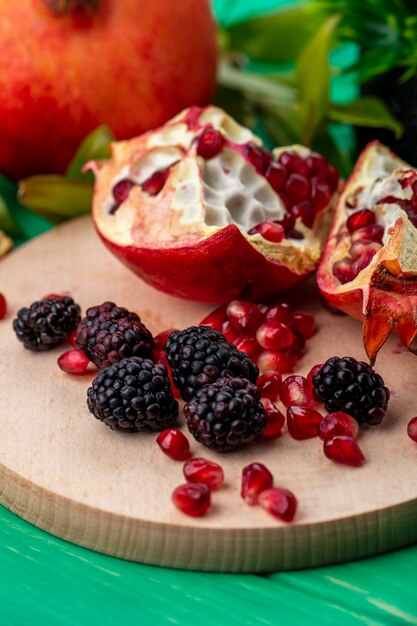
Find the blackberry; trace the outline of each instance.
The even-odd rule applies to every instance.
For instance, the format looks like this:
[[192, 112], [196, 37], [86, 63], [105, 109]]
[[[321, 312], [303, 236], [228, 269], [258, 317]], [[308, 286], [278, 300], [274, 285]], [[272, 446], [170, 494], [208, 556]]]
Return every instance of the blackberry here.
[[225, 377], [217, 380], [215, 384], [207, 385], [197, 390], [194, 396], [184, 407], [185, 420], [189, 430], [196, 440], [206, 446], [220, 452], [227, 452], [255, 440], [263, 431], [266, 425], [266, 415], [263, 406], [260, 402], [260, 394], [255, 384], [243, 378], [231, 378]]
[[354, 417], [359, 424], [367, 423], [373, 425], [379, 424], [382, 420], [386, 411], [390, 393], [381, 376], [374, 371], [370, 365], [350, 357], [333, 357], [328, 359], [313, 377], [314, 394], [318, 400], [323, 401], [328, 412], [342, 411]]
[[13, 321], [13, 328], [19, 341], [23, 343], [24, 347], [33, 351], [45, 351], [51, 349], [68, 337], [75, 329], [80, 320], [80, 308], [70, 296], [54, 296], [32, 303], [29, 308], [25, 307], [19, 310], [17, 314], [17, 318]]
[[90, 307], [86, 312], [85, 316], [78, 325], [76, 335], [76, 343], [78, 348], [84, 351], [88, 358], [100, 368], [108, 366], [130, 356], [136, 356], [144, 358], [152, 358], [154, 345], [152, 335], [142, 322], [137, 314], [117, 305], [112, 302], [106, 302], [99, 306]]
[[179, 410], [178, 403], [173, 396], [166, 367], [161, 364], [155, 364], [149, 359], [143, 359], [139, 357], [129, 357], [101, 370], [93, 381], [87, 392], [87, 403], [89, 411], [99, 420], [103, 422], [113, 430], [126, 432], [149, 431], [160, 431], [171, 426], [177, 419]]
[[214, 383], [218, 378], [227, 376], [234, 377], [242, 377], [255, 382], [259, 374], [258, 368], [251, 360], [248, 355], [238, 350], [234, 345], [230, 343], [217, 331], [207, 326], [199, 326], [197, 327], [190, 327], [182, 331], [174, 331], [170, 336], [165, 347], [168, 362], [172, 370], [174, 384], [179, 390], [184, 400], [190, 400], [197, 389], [205, 385]]

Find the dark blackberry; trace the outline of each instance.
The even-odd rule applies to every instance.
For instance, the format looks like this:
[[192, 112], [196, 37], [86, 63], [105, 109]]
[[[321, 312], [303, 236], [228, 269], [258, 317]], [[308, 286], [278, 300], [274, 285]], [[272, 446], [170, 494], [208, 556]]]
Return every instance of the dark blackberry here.
[[117, 305], [112, 302], [106, 302], [101, 305], [87, 309], [86, 314], [77, 327], [76, 338], [77, 347], [85, 352], [88, 358], [100, 368], [106, 367], [127, 357], [136, 356], [144, 358], [152, 358], [154, 345], [152, 335], [142, 322], [137, 314]]
[[314, 394], [318, 400], [324, 403], [328, 412], [342, 411], [354, 417], [359, 424], [367, 423], [374, 425], [379, 424], [382, 420], [386, 411], [390, 393], [381, 376], [374, 371], [370, 365], [350, 357], [332, 357], [326, 361], [319, 371], [314, 374], [313, 378]]
[[163, 364], [155, 364], [149, 359], [143, 359], [139, 357], [129, 357], [101, 370], [93, 381], [87, 392], [87, 403], [89, 411], [98, 419], [114, 430], [126, 432], [147, 431], [160, 431], [171, 426], [178, 417], [178, 403], [174, 398], [170, 385], [167, 370]]
[[17, 318], [13, 321], [13, 328], [19, 341], [23, 343], [24, 347], [33, 351], [45, 351], [51, 349], [68, 337], [75, 329], [80, 320], [80, 308], [70, 296], [54, 296], [32, 303], [29, 308], [26, 307], [19, 310], [17, 314]]
[[217, 380], [215, 384], [207, 385], [197, 390], [194, 396], [184, 407], [185, 420], [189, 430], [196, 440], [206, 446], [220, 452], [227, 452], [253, 441], [261, 435], [266, 425], [266, 415], [263, 406], [260, 402], [260, 394], [255, 384], [243, 378], [234, 378], [224, 377]]
[[217, 331], [207, 326], [200, 326], [196, 327], [190, 327], [182, 331], [174, 331], [170, 336], [165, 347], [168, 362], [172, 370], [174, 384], [179, 390], [184, 400], [190, 400], [197, 389], [205, 385], [214, 383], [218, 378], [227, 376], [234, 377], [242, 377], [254, 382], [258, 379], [259, 371], [257, 366], [252, 362], [248, 355], [238, 350], [234, 345], [230, 343]]

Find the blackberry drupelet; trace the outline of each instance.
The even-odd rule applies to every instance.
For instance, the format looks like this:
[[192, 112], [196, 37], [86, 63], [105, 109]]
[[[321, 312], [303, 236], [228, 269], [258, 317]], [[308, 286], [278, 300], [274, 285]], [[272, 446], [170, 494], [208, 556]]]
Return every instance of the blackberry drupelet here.
[[390, 393], [383, 380], [368, 364], [358, 361], [350, 357], [332, 357], [326, 361], [322, 367], [314, 375], [312, 379], [316, 398], [325, 404], [326, 409], [330, 412], [342, 411], [354, 417], [359, 424], [367, 423], [373, 425], [379, 424], [382, 420], [386, 411]]
[[165, 347], [168, 362], [172, 370], [174, 384], [179, 390], [184, 400], [190, 400], [194, 395], [196, 390], [208, 384], [214, 383], [218, 378], [227, 376], [234, 377], [242, 377], [255, 382], [259, 374], [258, 368], [251, 360], [248, 355], [238, 350], [234, 345], [230, 343], [217, 331], [207, 326], [200, 326], [196, 327], [190, 327], [182, 331], [174, 331], [170, 336]]
[[128, 357], [109, 367], [102, 369], [93, 381], [87, 392], [87, 403], [89, 411], [99, 420], [103, 422], [113, 430], [126, 432], [149, 431], [161, 431], [173, 425], [178, 417], [178, 403], [173, 396], [166, 368], [161, 364], [155, 364], [149, 359], [143, 359], [139, 357]]
[[197, 390], [194, 396], [184, 407], [185, 420], [189, 430], [196, 440], [206, 446], [219, 452], [227, 452], [253, 441], [261, 435], [266, 425], [266, 415], [263, 406], [260, 402], [260, 394], [255, 384], [243, 378], [231, 378], [225, 377], [217, 380], [215, 384], [207, 385]]
[[154, 345], [152, 335], [142, 322], [137, 314], [117, 305], [112, 302], [106, 302], [101, 305], [87, 309], [86, 314], [77, 327], [76, 338], [77, 347], [85, 352], [88, 358], [100, 368], [108, 366], [130, 356], [136, 356], [144, 358], [152, 358]]
[[75, 329], [81, 318], [79, 305], [69, 296], [54, 296], [32, 303], [29, 308], [25, 307], [19, 310], [17, 314], [17, 318], [13, 321], [13, 328], [19, 341], [23, 343], [24, 347], [33, 351], [45, 351], [51, 349], [68, 337]]

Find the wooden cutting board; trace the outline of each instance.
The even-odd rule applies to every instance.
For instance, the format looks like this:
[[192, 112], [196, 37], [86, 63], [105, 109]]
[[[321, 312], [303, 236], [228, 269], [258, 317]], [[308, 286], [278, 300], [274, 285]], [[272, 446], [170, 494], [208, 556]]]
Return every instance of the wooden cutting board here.
[[[170, 327], [182, 328], [199, 322], [212, 307], [176, 299], [148, 287], [120, 264], [101, 245], [87, 217], [58, 228], [20, 248], [0, 263], [0, 289], [8, 298], [10, 313], [0, 324], [0, 418], [0, 502], [25, 519], [55, 535], [98, 551], [137, 561], [179, 568], [221, 571], [262, 571], [308, 567], [358, 558], [406, 545], [417, 540], [417, 445], [406, 436], [406, 423], [417, 413], [416, 386], [417, 359], [399, 346], [397, 338], [390, 339], [377, 361], [378, 369], [393, 393], [389, 411], [382, 426], [365, 430], [359, 440], [368, 461], [360, 470], [337, 465], [324, 457], [319, 439], [296, 442], [287, 433], [272, 442], [254, 445], [219, 457], [192, 441], [192, 453], [221, 462], [226, 476], [226, 486], [213, 494], [213, 507], [205, 517], [194, 519], [177, 512], [170, 500], [171, 491], [183, 481], [182, 465], [161, 454], [153, 434], [123, 434], [111, 432], [88, 413], [85, 394], [93, 376], [72, 377], [59, 370], [55, 362], [63, 347], [41, 355], [28, 352], [16, 341], [11, 324], [18, 309], [51, 292], [69, 291], [84, 308], [110, 299], [137, 312], [154, 333]], [[320, 330], [309, 343], [309, 352], [300, 363], [300, 374], [333, 355], [350, 355], [364, 360], [360, 324], [348, 318], [331, 315], [322, 309], [312, 285], [298, 289], [293, 304], [315, 313]], [[273, 473], [277, 484], [293, 490], [299, 499], [299, 513], [293, 525], [282, 524], [258, 507], [247, 507], [239, 497], [241, 470], [248, 462], [263, 461]]]

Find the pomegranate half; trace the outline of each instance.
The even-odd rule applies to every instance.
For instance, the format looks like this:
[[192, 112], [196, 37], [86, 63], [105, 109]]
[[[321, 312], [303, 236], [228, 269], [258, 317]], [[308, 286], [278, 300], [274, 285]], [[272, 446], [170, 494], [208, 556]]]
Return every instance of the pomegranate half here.
[[163, 126], [131, 140], [113, 143], [111, 160], [89, 164], [96, 176], [93, 215], [97, 231], [111, 251], [141, 278], [160, 290], [189, 299], [210, 302], [223, 302], [238, 298], [257, 300], [273, 295], [302, 281], [316, 269], [330, 226], [331, 216], [338, 194], [339, 178], [336, 170], [319, 155], [298, 145], [269, 152], [251, 131], [241, 126], [222, 110], [213, 106], [188, 108]]
[[364, 347], [372, 364], [375, 360], [378, 351], [393, 330], [411, 351], [417, 352], [417, 172], [379, 142], [372, 142], [362, 152], [339, 200], [331, 231], [317, 275], [318, 285], [323, 296], [332, 304], [353, 317], [364, 320], [363, 331]]

